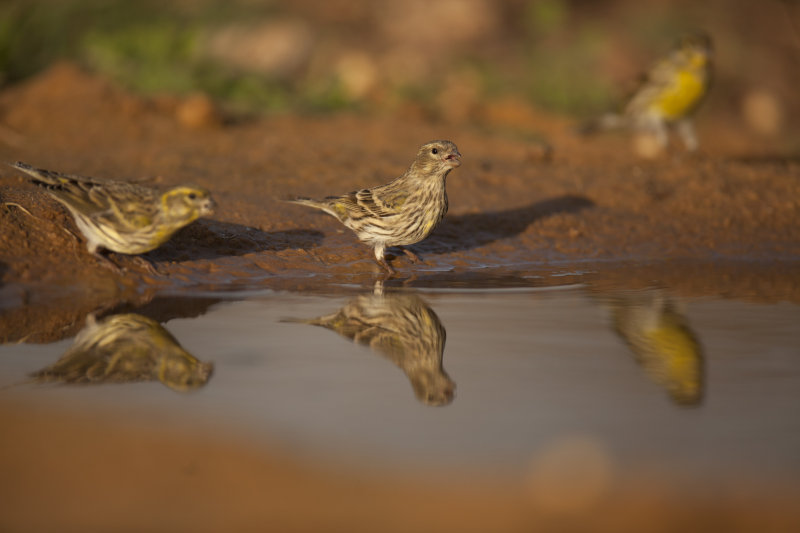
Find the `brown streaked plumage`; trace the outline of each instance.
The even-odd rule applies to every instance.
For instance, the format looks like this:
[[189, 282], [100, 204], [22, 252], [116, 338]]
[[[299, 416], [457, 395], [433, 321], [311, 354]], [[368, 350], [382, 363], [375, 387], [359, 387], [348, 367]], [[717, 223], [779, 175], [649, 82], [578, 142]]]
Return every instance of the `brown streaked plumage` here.
[[[376, 262], [389, 272], [394, 272], [385, 257], [386, 248], [393, 246], [405, 246], [417, 243], [429, 236], [446, 214], [448, 207], [446, 188], [446, 178], [449, 172], [461, 164], [461, 155], [454, 143], [444, 140], [430, 142], [420, 147], [413, 163], [403, 174], [386, 184], [367, 189], [363, 189], [340, 196], [333, 196], [318, 200], [298, 198], [292, 202], [317, 208], [335, 217], [347, 227], [354, 231], [360, 240], [373, 247]], [[413, 260], [419, 259], [409, 250], [403, 250]]]

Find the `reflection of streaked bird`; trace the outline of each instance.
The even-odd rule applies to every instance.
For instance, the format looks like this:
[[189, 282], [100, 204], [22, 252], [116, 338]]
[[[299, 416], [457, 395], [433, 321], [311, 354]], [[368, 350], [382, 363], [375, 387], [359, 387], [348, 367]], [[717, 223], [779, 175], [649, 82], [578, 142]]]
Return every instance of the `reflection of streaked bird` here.
[[323, 327], [334, 331], [387, 357], [406, 373], [419, 400], [428, 405], [439, 406], [448, 404], [453, 400], [455, 384], [441, 366], [446, 339], [446, 332], [437, 316], [424, 300], [413, 294], [384, 293], [378, 284], [375, 294], [356, 297], [335, 313], [308, 320], [289, 320]]
[[71, 384], [98, 383], [122, 383], [157, 380], [174, 390], [182, 392], [205, 386], [213, 371], [213, 363], [202, 363], [182, 348], [174, 337], [157, 322], [141, 315], [131, 313], [114, 315], [98, 323], [92, 314], [87, 317], [87, 325], [79, 333], [70, 349], [55, 363], [32, 374], [33, 381], [41, 383], [54, 382]]
[[688, 150], [696, 150], [698, 144], [691, 119], [692, 115], [703, 100], [711, 83], [712, 59], [712, 44], [709, 35], [701, 33], [682, 37], [674, 48], [654, 65], [642, 78], [638, 87], [629, 98], [620, 114], [608, 114], [583, 126], [583, 133], [590, 133], [598, 129], [607, 129], [625, 126], [639, 132], [645, 132], [653, 135], [660, 150], [667, 146], [667, 127], [675, 125]]
[[665, 388], [674, 402], [680, 405], [691, 406], [700, 404], [703, 397], [703, 360], [702, 347], [689, 326], [686, 318], [676, 307], [675, 303], [660, 291], [649, 291], [638, 293], [615, 295], [611, 300], [612, 317], [614, 329], [626, 342], [651, 379]]

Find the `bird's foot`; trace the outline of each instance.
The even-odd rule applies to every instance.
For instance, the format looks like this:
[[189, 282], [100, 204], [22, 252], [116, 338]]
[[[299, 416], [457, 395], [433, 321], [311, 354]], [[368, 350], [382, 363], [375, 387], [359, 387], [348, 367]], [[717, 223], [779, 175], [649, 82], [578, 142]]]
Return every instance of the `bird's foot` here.
[[133, 259], [136, 263], [148, 273], [155, 276], [161, 275], [154, 263], [142, 256], [134, 256]]
[[422, 260], [417, 254], [408, 248], [404, 247], [401, 247], [401, 249], [404, 253], [410, 260], [411, 262], [416, 264], [417, 263], [421, 262]]
[[93, 252], [92, 255], [98, 259], [100, 265], [110, 270], [116, 274], [121, 275], [123, 274], [123, 269], [115, 262], [110, 258], [103, 254], [99, 252]]
[[391, 267], [384, 257], [380, 259], [375, 259], [376, 263], [383, 269], [386, 275], [384, 279], [388, 279], [397, 274], [393, 267]]
[[[101, 265], [111, 270], [115, 273], [121, 275], [125, 273], [128, 269], [127, 267], [121, 265], [110, 257], [98, 252], [92, 254], [99, 259]], [[151, 275], [157, 276], [161, 274], [152, 262], [141, 256], [135, 255], [137, 256], [126, 256], [139, 267]]]

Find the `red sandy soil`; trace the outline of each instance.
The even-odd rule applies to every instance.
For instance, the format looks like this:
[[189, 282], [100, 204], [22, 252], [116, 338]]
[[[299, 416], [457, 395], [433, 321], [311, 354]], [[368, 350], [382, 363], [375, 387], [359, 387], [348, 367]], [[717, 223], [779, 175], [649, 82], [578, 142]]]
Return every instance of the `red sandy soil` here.
[[[358, 531], [372, 532], [445, 531], [471, 532], [500, 531], [663, 531], [797, 531], [800, 521], [796, 491], [734, 482], [705, 493], [679, 483], [665, 484], [663, 472], [633, 479], [619, 479], [601, 474], [563, 480], [564, 468], [555, 457], [540, 463], [537, 478], [523, 475], [513, 481], [484, 473], [354, 471], [338, 466], [302, 463], [281, 448], [260, 446], [186, 429], [156, 429], [142, 419], [124, 422], [101, 416], [80, 415], [6, 404], [0, 410], [0, 419], [5, 435], [0, 444], [0, 528], [4, 531]], [[591, 454], [576, 452], [572, 456], [591, 472]], [[542, 490], [540, 479], [548, 480], [547, 490]]]
[[[138, 97], [69, 65], [60, 65], [0, 94], [0, 162], [20, 160], [52, 170], [166, 186], [190, 182], [210, 189], [220, 206], [214, 216], [194, 223], [147, 257], [158, 266], [159, 275], [150, 275], [127, 257], [115, 256], [126, 272], [116, 275], [91, 256], [68, 213], [57, 203], [10, 168], [0, 170], [0, 339], [48, 342], [74, 334], [92, 309], [144, 305], [161, 290], [267, 287], [295, 290], [328, 290], [335, 283], [369, 284], [380, 275], [368, 248], [328, 215], [279, 201], [292, 196], [324, 196], [382, 183], [404, 171], [421, 143], [441, 137], [456, 141], [465, 162], [448, 177], [451, 213], [431, 238], [415, 247], [425, 263], [412, 266], [403, 255], [394, 261], [399, 281], [421, 286], [448, 284], [479, 285], [531, 273], [543, 274], [535, 283], [554, 284], [580, 280], [598, 288], [665, 286], [682, 295], [719, 295], [765, 301], [800, 301], [800, 158], [774, 153], [728, 117], [698, 117], [702, 154], [688, 155], [678, 145], [656, 160], [641, 160], [632, 153], [628, 136], [612, 134], [586, 141], [571, 134], [574, 124], [513, 101], [486, 103], [469, 123], [436, 122], [412, 106], [381, 116], [356, 115], [225, 117], [198, 100]], [[0, 412], [4, 436], [0, 453], [0, 530], [264, 530], [465, 531], [566, 530], [790, 530], [800, 524], [796, 508], [780, 499], [753, 500], [752, 487], [700, 503], [657, 485], [623, 487], [573, 514], [549, 514], [532, 504], [526, 488], [496, 480], [472, 484], [410, 476], [389, 483], [379, 478], [314, 468], [234, 442], [205, 442], [180, 432], [145, 432], [106, 421], [48, 412], [3, 401]]]
[[116, 261], [128, 269], [124, 275], [115, 274], [90, 255], [67, 211], [13, 169], [0, 170], [0, 301], [9, 312], [0, 323], [0, 338], [13, 341], [24, 328], [42, 342], [75, 332], [83, 315], [96, 308], [147, 302], [159, 289], [268, 287], [310, 291], [341, 282], [368, 284], [380, 275], [368, 248], [326, 214], [280, 201], [296, 195], [323, 196], [382, 183], [404, 171], [421, 143], [439, 137], [457, 142], [465, 162], [449, 176], [450, 214], [434, 234], [415, 248], [425, 263], [413, 266], [402, 254], [394, 262], [400, 282], [435, 285], [458, 279], [469, 283], [533, 272], [545, 274], [540, 283], [565, 283], [570, 278], [547, 279], [551, 272], [583, 272], [580, 282], [634, 286], [664, 285], [681, 295], [721, 294], [758, 299], [800, 301], [797, 267], [800, 251], [800, 158], [776, 154], [728, 117], [698, 118], [703, 154], [687, 155], [679, 145], [658, 160], [646, 161], [634, 156], [628, 136], [611, 134], [587, 140], [572, 135], [573, 124], [512, 101], [485, 104], [471, 123], [434, 122], [414, 107], [375, 118], [350, 114], [317, 116], [223, 117], [196, 99], [141, 98], [65, 63], [0, 94], [0, 161], [22, 160], [43, 168], [98, 177], [135, 181], [159, 187], [194, 182], [211, 190], [219, 205], [217, 213], [180, 231], [170, 242], [145, 256], [157, 265], [160, 275], [150, 275], [128, 257], [116, 256]]

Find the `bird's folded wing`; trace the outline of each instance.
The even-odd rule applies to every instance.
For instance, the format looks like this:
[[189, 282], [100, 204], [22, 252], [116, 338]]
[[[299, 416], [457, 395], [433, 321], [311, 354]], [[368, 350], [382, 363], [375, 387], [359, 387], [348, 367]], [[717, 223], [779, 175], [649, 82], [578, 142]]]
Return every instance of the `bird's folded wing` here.
[[369, 189], [363, 189], [350, 194], [347, 199], [360, 209], [373, 216], [382, 218], [397, 215], [400, 211], [406, 199], [406, 195], [402, 195], [395, 193], [394, 195], [380, 194], [376, 194], [375, 190]]
[[115, 223], [119, 229], [127, 228], [133, 231], [152, 225], [157, 215], [157, 208], [154, 194], [144, 194], [140, 190], [137, 194], [133, 194], [125, 188], [118, 188], [113, 186], [101, 188], [96, 188], [91, 191], [92, 202], [97, 208], [94, 216]]

